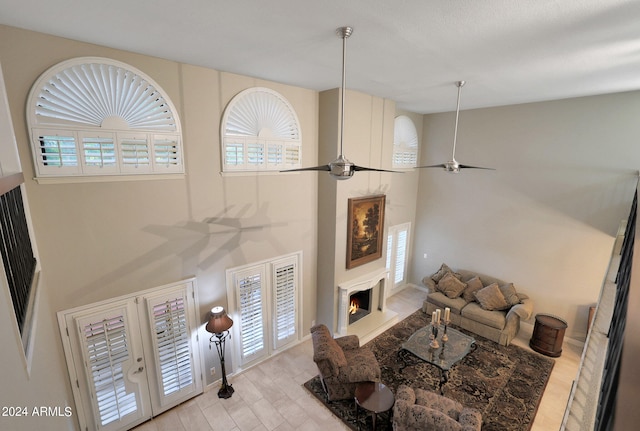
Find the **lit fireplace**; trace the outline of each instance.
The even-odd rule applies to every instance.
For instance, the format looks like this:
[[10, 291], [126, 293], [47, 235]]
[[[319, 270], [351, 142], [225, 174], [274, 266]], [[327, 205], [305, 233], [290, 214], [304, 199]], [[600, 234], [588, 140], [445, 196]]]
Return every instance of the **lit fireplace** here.
[[358, 305], [355, 300], [354, 302], [352, 299], [349, 309], [349, 314], [356, 314], [356, 313], [358, 309]]
[[352, 324], [357, 321], [371, 313], [371, 303], [372, 289], [368, 289], [366, 290], [360, 291], [352, 293], [350, 297], [349, 316], [349, 324]]

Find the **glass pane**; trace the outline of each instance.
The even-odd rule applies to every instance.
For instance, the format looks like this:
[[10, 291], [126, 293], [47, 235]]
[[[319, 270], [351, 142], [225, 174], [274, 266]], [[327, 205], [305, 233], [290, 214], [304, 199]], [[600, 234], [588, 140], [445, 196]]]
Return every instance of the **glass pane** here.
[[40, 136], [39, 138], [42, 161], [45, 166], [77, 166], [78, 164], [77, 153], [75, 143], [75, 139], [71, 136]]
[[112, 138], [92, 137], [86, 137], [82, 139], [83, 145], [84, 157], [86, 165], [99, 167], [106, 166], [115, 166], [116, 164], [115, 144]]

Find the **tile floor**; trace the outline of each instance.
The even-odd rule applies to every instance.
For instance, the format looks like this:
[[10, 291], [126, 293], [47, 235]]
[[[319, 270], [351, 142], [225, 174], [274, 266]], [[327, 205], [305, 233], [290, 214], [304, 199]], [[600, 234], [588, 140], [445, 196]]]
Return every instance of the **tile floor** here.
[[[136, 431], [289, 431], [319, 431], [348, 429], [303, 388], [302, 384], [315, 375], [317, 370], [312, 360], [313, 351], [310, 339], [240, 374], [228, 378], [236, 391], [230, 399], [218, 399], [216, 385], [201, 395], [137, 427]], [[560, 428], [571, 385], [578, 368], [582, 347], [578, 344], [570, 343], [565, 340], [562, 356], [557, 359], [531, 431], [545, 431]], [[399, 313], [400, 320], [417, 310], [421, 305], [426, 292], [415, 288], [408, 288], [387, 299], [387, 307]], [[531, 333], [524, 328], [513, 343], [527, 349]]]

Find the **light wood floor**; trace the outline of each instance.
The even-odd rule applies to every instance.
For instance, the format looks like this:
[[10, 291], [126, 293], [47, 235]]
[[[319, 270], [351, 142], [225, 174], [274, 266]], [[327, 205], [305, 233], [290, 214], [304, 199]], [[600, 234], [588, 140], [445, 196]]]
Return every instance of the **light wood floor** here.
[[[312, 342], [308, 340], [244, 372], [229, 379], [235, 390], [231, 398], [224, 400], [217, 397], [218, 385], [214, 385], [199, 396], [137, 427], [135, 431], [194, 431], [319, 431], [348, 429], [303, 388], [302, 384], [318, 373], [312, 358]], [[568, 396], [579, 365], [582, 347], [565, 339], [562, 356], [557, 359], [534, 422], [532, 431], [558, 430], [561, 424]], [[408, 288], [387, 299], [387, 307], [399, 313], [399, 319], [403, 319], [421, 307], [426, 292], [415, 288]], [[531, 333], [525, 325], [514, 343], [527, 349]]]

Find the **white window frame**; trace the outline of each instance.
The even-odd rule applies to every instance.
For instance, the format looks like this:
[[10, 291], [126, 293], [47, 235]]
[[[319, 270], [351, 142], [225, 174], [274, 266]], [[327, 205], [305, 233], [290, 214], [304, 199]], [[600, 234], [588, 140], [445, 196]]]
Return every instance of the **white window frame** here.
[[[234, 338], [237, 342], [233, 343], [233, 363], [236, 370], [247, 368], [295, 344], [300, 339], [302, 332], [302, 318], [301, 314], [302, 306], [302, 251], [293, 253], [254, 263], [227, 269], [226, 274], [228, 305], [228, 313], [234, 321], [231, 331]], [[240, 297], [238, 286], [238, 281], [251, 276], [260, 276], [260, 290], [262, 309], [260, 318], [263, 326], [262, 336], [263, 348], [243, 358], [243, 323], [241, 314]], [[295, 316], [293, 326], [296, 332], [291, 334], [289, 326], [287, 337], [279, 340], [277, 332], [277, 291], [277, 272], [279, 268], [285, 268], [291, 265], [295, 267], [292, 277], [293, 299]]]
[[[27, 120], [35, 169], [36, 179], [39, 183], [82, 182], [183, 178], [185, 173], [180, 119], [175, 107], [168, 96], [156, 82], [141, 71], [127, 64], [106, 58], [92, 57], [82, 57], [61, 62], [43, 73], [33, 85], [29, 94], [27, 104]], [[112, 141], [115, 163], [96, 164], [87, 159], [83, 139], [98, 137]], [[43, 137], [65, 137], [67, 141], [66, 151], [68, 160], [75, 155], [76, 163], [67, 165], [56, 160], [56, 152], [52, 150], [53, 159], [45, 153]], [[126, 163], [125, 158], [130, 159], [131, 153], [123, 142], [133, 137], [146, 148], [150, 163]], [[170, 143], [168, 152], [163, 148], [162, 140]]]
[[[407, 282], [407, 275], [410, 249], [411, 227], [411, 222], [406, 222], [388, 228], [387, 239], [387, 249], [386, 266], [389, 271], [389, 275], [391, 283], [392, 289], [403, 287]], [[404, 250], [401, 249], [402, 245], [400, 240], [403, 235], [405, 236]], [[398, 280], [398, 272], [400, 271], [402, 275]], [[403, 261], [399, 262], [398, 258], [402, 259], [404, 257]]]
[[252, 87], [237, 94], [228, 104], [223, 115], [221, 126], [221, 161], [223, 174], [247, 172], [278, 172], [282, 170], [298, 168], [302, 167], [302, 138], [299, 120], [293, 107], [285, 97], [272, 89], [261, 87]]
[[408, 116], [400, 115], [394, 119], [394, 140], [392, 160], [392, 167], [395, 169], [412, 168], [417, 166], [418, 158], [418, 151], [419, 145], [417, 131], [414, 123]]

